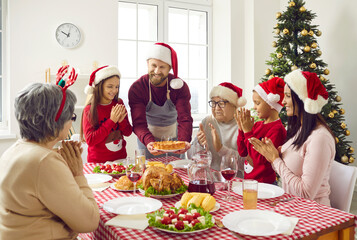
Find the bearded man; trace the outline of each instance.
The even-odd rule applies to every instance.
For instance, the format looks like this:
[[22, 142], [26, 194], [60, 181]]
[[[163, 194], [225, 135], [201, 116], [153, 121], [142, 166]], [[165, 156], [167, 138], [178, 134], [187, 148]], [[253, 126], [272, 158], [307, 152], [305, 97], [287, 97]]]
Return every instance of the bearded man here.
[[[146, 158], [151, 158], [164, 153], [153, 148], [153, 143], [169, 137], [173, 140], [185, 141], [186, 145], [185, 149], [174, 152], [174, 154], [184, 154], [190, 147], [193, 120], [191, 116], [190, 93], [188, 85], [181, 79], [177, 77], [178, 70], [177, 57], [176, 52], [168, 45], [164, 43], [155, 43], [150, 49], [147, 58], [148, 70], [148, 74], [144, 75], [134, 82], [131, 86], [128, 93], [134, 134], [138, 136], [138, 145], [140, 149], [146, 149]], [[173, 74], [169, 73], [172, 68]]]

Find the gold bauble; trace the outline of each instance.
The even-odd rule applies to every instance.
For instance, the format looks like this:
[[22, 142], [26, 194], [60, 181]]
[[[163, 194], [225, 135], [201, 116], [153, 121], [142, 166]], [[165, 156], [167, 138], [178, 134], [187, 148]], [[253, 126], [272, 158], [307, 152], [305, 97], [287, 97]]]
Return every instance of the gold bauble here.
[[304, 28], [301, 32], [302, 35], [305, 36], [308, 34], [308, 31], [305, 29]]
[[314, 33], [311, 29], [308, 34], [311, 36], [315, 35], [314, 34]]
[[317, 48], [317, 46], [318, 46], [316, 42], [313, 42], [311, 45], [312, 48]]
[[312, 69], [315, 69], [317, 67], [315, 63], [312, 63], [308, 66]]
[[289, 34], [289, 30], [285, 28], [283, 30], [283, 34], [285, 34], [285, 35]]
[[270, 75], [269, 78], [270, 79], [274, 78], [274, 75]]
[[336, 137], [335, 136], [336, 144], [339, 143], [339, 139]]
[[346, 130], [345, 133], [346, 136], [349, 136], [350, 135], [350, 131], [348, 130]]
[[324, 71], [324, 74], [327, 75], [330, 73], [329, 69], [326, 68]]
[[338, 112], [338, 111], [334, 109], [332, 112], [335, 114], [339, 113]]
[[311, 48], [309, 46], [305, 46], [304, 49], [305, 52], [310, 52]]
[[321, 36], [322, 34], [322, 33], [319, 29], [316, 33], [317, 36]]
[[274, 47], [278, 46], [277, 45], [277, 44], [274, 40], [272, 43], [273, 48]]
[[272, 72], [271, 71], [270, 69], [266, 69], [265, 72], [266, 75], [268, 75]]
[[345, 155], [341, 157], [341, 161], [344, 163], [347, 163], [349, 159], [346, 155]]
[[305, 12], [306, 10], [307, 9], [303, 6], [301, 7], [300, 7], [299, 11], [301, 12]]
[[293, 1], [289, 3], [289, 7], [294, 7], [295, 5], [295, 1], [294, 3]]
[[317, 53], [320, 57], [322, 55], [322, 51], [320, 50], [318, 50]]
[[351, 156], [349, 159], [349, 163], [353, 163], [354, 162], [354, 158]]
[[321, 75], [320, 78], [321, 81], [325, 81], [327, 79], [325, 77]]
[[280, 33], [280, 29], [276, 29], [275, 32], [275, 34], [279, 34]]
[[292, 66], [291, 67], [292, 72], [293, 71], [299, 68], [295, 65], [294, 65]]
[[278, 52], [276, 56], [278, 57], [276, 58], [282, 58], [283, 56], [283, 54], [279, 52], [279, 54]]
[[352, 147], [350, 147], [349, 151], [350, 149], [350, 153], [353, 153], [354, 152], [354, 148]]
[[340, 114], [342, 115], [345, 114], [345, 111], [342, 107], [340, 110]]
[[346, 128], [346, 125], [343, 121], [341, 124], [341, 128], [344, 129]]
[[334, 114], [335, 113], [331, 112], [327, 115], [331, 118], [334, 118]]
[[338, 96], [334, 99], [338, 102], [340, 102], [342, 100], [340, 96]]
[[277, 12], [276, 14], [276, 18], [280, 18], [282, 14], [280, 13], [282, 12]]

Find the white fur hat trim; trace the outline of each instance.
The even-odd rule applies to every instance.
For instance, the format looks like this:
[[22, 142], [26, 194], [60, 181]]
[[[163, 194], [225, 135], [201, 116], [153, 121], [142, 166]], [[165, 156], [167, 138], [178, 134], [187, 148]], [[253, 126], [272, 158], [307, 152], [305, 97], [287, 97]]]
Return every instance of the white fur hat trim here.
[[256, 85], [254, 89], [262, 99], [272, 107], [279, 112], [281, 111], [282, 107], [278, 102], [279, 102], [280, 98], [279, 94], [273, 94], [271, 93], [267, 94], [263, 88], [258, 84], [259, 85]]
[[[218, 85], [218, 86], [213, 87], [211, 91], [209, 96], [210, 98], [215, 97], [219, 97], [223, 99], [225, 99], [237, 107], [242, 107], [246, 104], [246, 100], [243, 96], [239, 98], [236, 92], [226, 87]], [[241, 99], [240, 101], [238, 100]]]
[[182, 88], [184, 84], [183, 82], [184, 81], [179, 78], [174, 78], [176, 79], [172, 79], [170, 82], [170, 87], [173, 89], [178, 89]]
[[151, 59], [152, 58], [160, 60], [172, 66], [171, 57], [171, 50], [168, 48], [164, 46], [155, 44], [151, 47], [150, 48], [147, 53], [147, 59]]
[[[120, 72], [117, 67], [113, 66], [107, 66], [95, 72], [95, 76], [94, 80], [91, 85], [87, 85], [84, 90], [85, 94], [89, 94], [93, 93], [94, 87], [103, 80], [113, 76], [119, 76], [119, 80], [121, 77], [121, 76]], [[91, 79], [92, 77], [94, 75], [91, 75]]]

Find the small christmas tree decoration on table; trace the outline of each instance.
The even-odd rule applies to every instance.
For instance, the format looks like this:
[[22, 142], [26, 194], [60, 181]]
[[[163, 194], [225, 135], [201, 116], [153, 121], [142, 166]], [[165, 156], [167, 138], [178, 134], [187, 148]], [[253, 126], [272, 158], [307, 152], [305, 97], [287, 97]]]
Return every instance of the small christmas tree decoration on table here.
[[[261, 81], [266, 81], [274, 77], [280, 77], [282, 78], [290, 72], [299, 68], [303, 71], [315, 72], [319, 77], [322, 83], [325, 87], [329, 95], [328, 102], [323, 108], [321, 113], [334, 134], [336, 142], [336, 153], [335, 160], [346, 164], [354, 162], [353, 154], [354, 150], [350, 145], [351, 142], [346, 139], [350, 132], [344, 118], [345, 111], [342, 107], [342, 99], [335, 89], [335, 85], [331, 83], [327, 76], [330, 72], [326, 65], [320, 57], [322, 53], [316, 38], [321, 36], [322, 34], [317, 25], [313, 25], [312, 21], [317, 15], [304, 7], [305, 3], [303, 0], [289, 0], [286, 11], [276, 13], [277, 22], [274, 28], [275, 38], [277, 39], [271, 44], [275, 48], [275, 52], [270, 54], [271, 59], [265, 63], [270, 67], [265, 70], [265, 74]], [[282, 109], [280, 116], [283, 122], [287, 123], [286, 109]]]

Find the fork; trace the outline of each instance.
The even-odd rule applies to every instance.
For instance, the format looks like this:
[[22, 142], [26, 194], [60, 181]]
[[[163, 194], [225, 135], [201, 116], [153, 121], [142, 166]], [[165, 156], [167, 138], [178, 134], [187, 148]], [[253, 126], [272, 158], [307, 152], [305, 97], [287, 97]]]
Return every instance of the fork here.
[[278, 203], [291, 201], [292, 199], [293, 201], [294, 197], [290, 197], [292, 198], [289, 198], [278, 200], [272, 203], [268, 203], [268, 205], [271, 205], [269, 206], [275, 207]]

